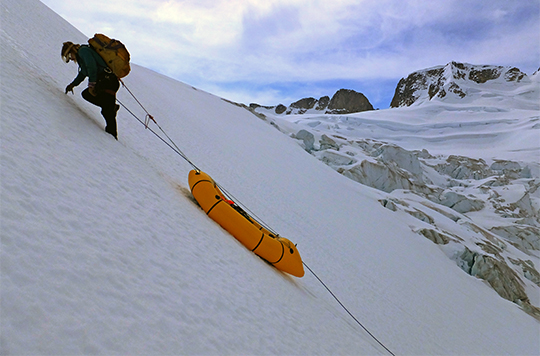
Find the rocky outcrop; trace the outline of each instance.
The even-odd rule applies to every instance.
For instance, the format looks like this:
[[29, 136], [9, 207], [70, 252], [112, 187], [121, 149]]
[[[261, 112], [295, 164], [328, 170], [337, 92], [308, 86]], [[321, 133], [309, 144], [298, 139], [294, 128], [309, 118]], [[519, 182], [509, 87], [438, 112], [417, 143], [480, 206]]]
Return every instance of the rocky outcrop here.
[[414, 103], [452, 97], [457, 98], [464, 98], [473, 93], [477, 93], [484, 84], [492, 81], [499, 80], [507, 82], [517, 82], [529, 80], [526, 74], [522, 72], [517, 68], [512, 67], [481, 65], [475, 65], [455, 62], [451, 62], [444, 66], [439, 66], [419, 71], [412, 73], [407, 77], [400, 80], [397, 86], [390, 107], [410, 106]]
[[322, 111], [326, 109], [328, 106], [330, 102], [330, 97], [328, 96], [324, 96], [320, 98], [317, 103], [316, 110]]
[[[280, 114], [284, 113], [287, 109], [287, 107], [281, 104], [280, 104], [275, 107], [275, 113], [279, 115]], [[249, 106], [253, 105], [255, 104], [252, 104]]]
[[293, 103], [291, 103], [289, 107], [292, 109], [304, 110], [304, 112], [315, 107], [315, 106], [318, 102], [319, 101], [314, 98], [310, 97], [308, 98], [304, 98], [297, 101]]
[[249, 111], [261, 113], [268, 112], [272, 114], [288, 114], [286, 115], [295, 114], [315, 113], [324, 114], [347, 114], [371, 110], [373, 110], [373, 106], [364, 94], [348, 89], [339, 89], [332, 97], [326, 96], [316, 99], [312, 97], [304, 98], [292, 103], [287, 107], [282, 104], [275, 106], [263, 106], [253, 103], [249, 104]]
[[336, 92], [328, 104], [327, 113], [336, 114], [346, 114], [365, 111], [373, 110], [373, 107], [367, 98], [361, 93], [357, 92], [353, 90], [342, 89]]

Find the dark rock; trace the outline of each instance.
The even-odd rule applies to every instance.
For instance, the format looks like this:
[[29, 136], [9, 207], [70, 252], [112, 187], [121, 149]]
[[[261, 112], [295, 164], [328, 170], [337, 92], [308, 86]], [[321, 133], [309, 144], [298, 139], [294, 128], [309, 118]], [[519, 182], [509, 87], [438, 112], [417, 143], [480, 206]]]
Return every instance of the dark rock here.
[[493, 80], [499, 78], [501, 74], [500, 69], [501, 68], [495, 68], [491, 67], [493, 68], [475, 69], [471, 69], [470, 73], [469, 74], [469, 79], [477, 83], [484, 83], [488, 81], [489, 80]]
[[290, 105], [290, 108], [294, 108], [299, 109], [308, 110], [314, 107], [317, 102], [318, 101], [314, 98], [311, 97], [307, 98], [301, 99], [295, 102]]
[[526, 75], [526, 74], [522, 72], [517, 68], [515, 67], [511, 69], [505, 74], [505, 79], [510, 82], [513, 81], [520, 82]]
[[274, 107], [270, 106], [263, 106], [256, 103], [250, 103], [249, 105], [249, 109], [254, 110], [258, 108], [271, 109]]
[[518, 82], [527, 78], [526, 74], [522, 72], [517, 68], [513, 68], [501, 66], [482, 65], [474, 65], [455, 62], [451, 62], [446, 65], [418, 71], [412, 73], [407, 77], [400, 80], [397, 86], [392, 100], [390, 106], [394, 107], [409, 106], [416, 102], [420, 99], [425, 100], [440, 99], [452, 96], [463, 98], [467, 96], [469, 92], [477, 92], [478, 90], [468, 90], [471, 88], [502, 77], [507, 81], [514, 81]]
[[373, 107], [367, 98], [361, 93], [357, 92], [353, 90], [345, 89], [339, 89], [334, 95], [328, 104], [328, 108], [326, 113], [333, 114], [346, 114], [364, 111], [373, 110]]
[[280, 114], [284, 113], [287, 109], [287, 107], [282, 104], [280, 104], [276, 106], [275, 111], [276, 114]]
[[[419, 96], [417, 93], [420, 90], [428, 89], [426, 77], [423, 73], [416, 72], [411, 74], [406, 78], [402, 78], [399, 82], [396, 88], [394, 96], [391, 102], [391, 107], [410, 106], [417, 100]], [[438, 91], [438, 87], [434, 85], [430, 85], [429, 90], [429, 94], [430, 98], [434, 96]]]
[[254, 103], [250, 104], [248, 109], [253, 112], [259, 109], [273, 110], [277, 114], [303, 114], [310, 110], [314, 109], [321, 112], [323, 114], [345, 114], [358, 112], [362, 111], [373, 110], [373, 107], [367, 98], [361, 93], [347, 89], [339, 89], [334, 95], [331, 100], [329, 96], [324, 96], [319, 99], [318, 100], [312, 97], [304, 98], [292, 103], [287, 107], [281, 104], [274, 106], [263, 106]]
[[328, 107], [330, 100], [329, 96], [322, 96], [318, 101], [316, 108], [316, 110], [324, 110]]

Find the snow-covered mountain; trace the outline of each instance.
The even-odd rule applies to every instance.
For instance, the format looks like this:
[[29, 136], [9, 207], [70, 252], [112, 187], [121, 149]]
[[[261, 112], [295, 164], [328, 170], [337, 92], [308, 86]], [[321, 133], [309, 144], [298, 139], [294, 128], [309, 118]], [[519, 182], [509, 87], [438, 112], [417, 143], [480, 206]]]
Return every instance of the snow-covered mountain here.
[[[283, 274], [253, 254], [204, 214], [187, 189], [187, 176], [191, 166], [122, 108], [118, 114], [119, 142], [104, 132], [100, 111], [80, 98], [81, 86], [72, 97], [63, 90], [76, 74], [76, 65], [62, 63], [59, 52], [62, 41], [85, 42], [86, 37], [37, 0], [4, 0], [0, 5], [2, 16], [1, 44], [0, 257], [0, 355], [47, 354], [279, 354], [314, 355], [389, 354], [341, 308], [312, 274], [299, 279]], [[418, 232], [427, 228], [454, 231], [452, 216], [462, 222], [462, 233], [478, 238], [467, 243], [468, 250], [498, 259], [498, 254], [482, 252], [480, 232], [474, 232], [472, 217], [461, 214], [403, 190], [389, 193], [361, 185], [330, 168], [303, 150], [304, 141], [292, 139], [243, 109], [217, 97], [134, 64], [125, 82], [188, 158], [205, 171], [279, 233], [295, 242], [304, 260], [366, 328], [395, 354], [484, 354], [529, 355], [538, 354], [540, 323], [514, 303], [504, 299], [483, 281], [462, 271], [446, 256], [447, 252]], [[485, 153], [523, 165], [536, 151], [514, 138], [536, 134], [530, 111], [508, 108], [499, 113], [477, 110], [477, 117], [462, 116], [456, 106], [430, 107], [438, 123], [426, 123], [428, 108], [380, 110], [379, 117], [343, 116], [352, 124], [332, 123], [333, 128], [365, 129], [367, 141], [394, 137], [406, 151], [422, 146], [434, 156], [453, 153], [471, 157]], [[530, 261], [537, 272], [538, 258], [534, 249], [523, 251], [507, 242], [501, 258]], [[117, 98], [142, 120], [146, 114], [123, 88]], [[485, 136], [498, 138], [497, 146], [477, 150]], [[510, 204], [516, 196], [517, 181], [502, 197]], [[522, 270], [515, 269], [527, 292], [533, 287]], [[321, 149], [313, 120], [307, 126], [315, 136], [314, 149]], [[319, 129], [340, 116], [321, 115]], [[454, 144], [457, 132], [461, 134], [459, 149]], [[280, 129], [296, 123], [278, 122]]]
[[515, 67], [486, 65], [474, 65], [466, 63], [451, 62], [443, 66], [438, 66], [414, 72], [407, 77], [400, 80], [396, 88], [395, 93], [390, 105], [392, 107], [410, 106], [414, 104], [418, 105], [431, 100], [440, 100], [447, 103], [452, 102], [459, 103], [475, 101], [479, 98], [497, 96], [502, 97], [506, 96], [521, 84], [527, 84], [531, 82], [527, 75]]

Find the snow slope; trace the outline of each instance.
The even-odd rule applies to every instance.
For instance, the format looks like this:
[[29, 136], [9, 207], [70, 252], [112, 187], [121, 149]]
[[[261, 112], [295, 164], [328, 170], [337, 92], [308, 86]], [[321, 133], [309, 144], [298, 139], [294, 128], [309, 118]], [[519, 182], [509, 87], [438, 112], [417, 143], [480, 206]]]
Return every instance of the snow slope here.
[[[85, 36], [36, 0], [3, 0], [0, 6], [2, 14], [1, 45], [1, 317], [0, 354], [386, 354], [339, 306], [309, 273], [302, 280], [282, 274], [246, 249], [210, 219], [194, 203], [186, 187], [190, 166], [137, 122], [122, 108], [119, 113], [119, 142], [103, 131], [104, 122], [97, 110], [80, 98], [81, 85], [71, 97], [62, 92], [76, 74], [76, 66], [61, 63], [59, 51], [62, 41], [85, 42]], [[189, 157], [278, 232], [296, 242], [305, 262], [322, 278], [359, 320], [395, 354], [538, 354], [540, 323], [495, 293], [489, 286], [459, 270], [436, 245], [412, 232], [408, 225], [414, 222], [408, 214], [386, 210], [378, 201], [384, 194], [351, 181], [309, 155], [292, 140], [244, 110], [210, 94], [135, 65], [125, 81], [160, 124]], [[117, 98], [144, 119], [144, 115], [123, 88]]]

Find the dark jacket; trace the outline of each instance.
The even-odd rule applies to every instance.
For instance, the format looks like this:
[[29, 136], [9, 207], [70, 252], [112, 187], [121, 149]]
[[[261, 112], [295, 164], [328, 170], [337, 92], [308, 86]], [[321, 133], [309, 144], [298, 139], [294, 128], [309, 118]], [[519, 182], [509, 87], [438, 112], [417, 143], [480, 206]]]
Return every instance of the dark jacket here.
[[95, 51], [87, 45], [82, 45], [79, 50], [76, 56], [79, 67], [79, 72], [77, 76], [72, 83], [74, 86], [78, 86], [87, 76], [90, 83], [96, 83], [98, 79], [98, 75], [103, 72], [107, 65], [103, 58]]

